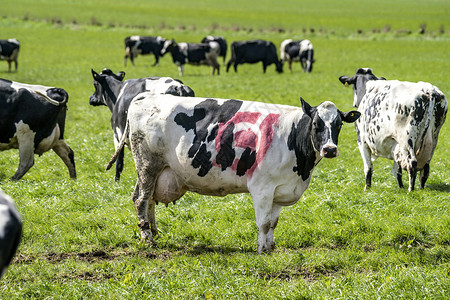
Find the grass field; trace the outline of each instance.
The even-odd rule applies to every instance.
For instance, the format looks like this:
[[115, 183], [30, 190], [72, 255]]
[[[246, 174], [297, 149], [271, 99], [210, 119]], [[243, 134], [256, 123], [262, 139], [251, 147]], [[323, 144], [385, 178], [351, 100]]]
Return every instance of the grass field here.
[[[109, 109], [89, 106], [88, 101], [93, 91], [91, 68], [97, 71], [107, 67], [116, 72], [124, 70], [128, 79], [154, 75], [179, 78], [177, 69], [169, 57], [162, 57], [159, 67], [152, 67], [154, 57], [138, 56], [135, 66], [123, 66], [124, 49], [123, 40], [128, 35], [159, 35], [179, 41], [196, 42], [207, 34], [222, 35], [229, 41], [260, 38], [273, 41], [277, 46], [286, 38], [309, 38], [315, 46], [316, 63], [312, 74], [304, 74], [297, 63], [292, 73], [277, 74], [273, 65], [263, 74], [261, 65], [240, 65], [237, 73], [222, 71], [220, 76], [211, 76], [209, 67], [186, 66], [183, 82], [192, 88], [197, 96], [231, 98], [297, 105], [301, 96], [313, 105], [330, 99], [343, 111], [352, 110], [353, 93], [337, 80], [340, 75], [353, 75], [358, 67], [372, 67], [376, 75], [392, 79], [431, 82], [450, 96], [450, 26], [448, 1], [355, 1], [278, 1], [276, 6], [270, 1], [198, 1], [195, 5], [186, 1], [86, 1], [18, 0], [2, 4], [0, 24], [2, 38], [16, 37], [21, 43], [18, 73], [7, 73], [7, 64], [0, 60], [0, 78], [65, 88], [70, 96], [65, 138], [75, 152], [78, 179], [70, 180], [65, 166], [53, 152], [45, 153], [19, 183], [8, 181], [18, 166], [18, 151], [0, 152], [0, 188], [14, 198], [25, 222], [23, 239], [14, 261], [0, 282], [0, 299], [275, 299], [447, 299], [450, 294], [450, 160], [450, 121], [443, 126], [431, 166], [431, 172], [425, 190], [410, 192], [398, 189], [391, 173], [391, 162], [383, 159], [376, 160], [372, 190], [364, 192], [364, 174], [353, 125], [344, 125], [339, 139], [340, 157], [320, 162], [314, 172], [311, 185], [296, 205], [283, 209], [275, 234], [276, 250], [270, 255], [256, 255], [257, 232], [251, 197], [245, 193], [221, 198], [188, 193], [175, 205], [157, 207], [157, 219], [161, 235], [154, 249], [140, 243], [136, 216], [131, 199], [136, 177], [131, 153], [126, 151], [125, 169], [120, 182], [114, 182], [114, 171], [105, 172], [104, 167], [114, 150]], [[425, 34], [417, 33], [425, 25]]]

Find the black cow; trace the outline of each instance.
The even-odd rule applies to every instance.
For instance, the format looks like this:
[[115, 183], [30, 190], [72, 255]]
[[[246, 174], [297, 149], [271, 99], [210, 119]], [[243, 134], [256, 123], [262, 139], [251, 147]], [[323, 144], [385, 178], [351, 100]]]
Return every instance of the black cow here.
[[280, 48], [280, 52], [281, 62], [284, 63], [287, 59], [290, 71], [292, 71], [292, 61], [300, 61], [302, 68], [304, 72], [309, 73], [312, 71], [314, 61], [314, 51], [312, 43], [308, 40], [299, 40], [295, 41], [291, 39], [287, 39], [282, 42]]
[[[111, 121], [111, 126], [114, 132], [114, 141], [116, 148], [122, 136], [126, 122], [128, 108], [133, 98], [140, 93], [145, 92], [151, 92], [157, 94], [170, 94], [178, 96], [195, 96], [194, 91], [189, 87], [185, 85], [180, 81], [169, 77], [153, 77], [134, 79], [123, 81], [125, 73], [120, 71], [116, 76], [110, 69], [105, 69], [99, 74], [91, 70], [94, 80], [94, 84], [95, 90], [94, 94], [90, 97], [89, 104], [95, 106], [103, 105], [108, 106], [112, 114]], [[116, 165], [116, 174], [115, 179], [119, 180], [124, 165], [123, 161], [124, 155], [123, 149]]]
[[217, 69], [217, 75], [221, 74], [220, 73], [220, 66], [217, 61], [220, 51], [220, 47], [219, 43], [212, 41], [207, 44], [203, 43], [176, 43], [173, 39], [170, 41], [166, 41], [161, 54], [163, 55], [168, 52], [172, 54], [173, 61], [178, 67], [180, 76], [183, 76], [184, 66], [187, 63], [193, 65], [205, 65], [212, 66], [212, 72], [213, 76]]
[[276, 48], [274, 44], [270, 41], [258, 40], [253, 40], [249, 41], [236, 41], [231, 44], [231, 49], [232, 55], [231, 59], [227, 62], [227, 73], [232, 63], [233, 64], [235, 72], [237, 72], [237, 65], [245, 63], [252, 63], [263, 62], [263, 70], [265, 74], [266, 68], [273, 63], [275, 63], [277, 72], [282, 74], [282, 65], [278, 58]]
[[0, 191], [0, 278], [1, 278], [11, 261], [16, 251], [21, 240], [22, 232], [22, 224], [21, 217], [12, 199], [4, 193]]
[[67, 144], [64, 139], [65, 120], [67, 107], [68, 95], [64, 89], [59, 88], [25, 84], [2, 79], [0, 79], [0, 151], [6, 150], [14, 148], [19, 150], [20, 163], [17, 171], [11, 179], [18, 180], [34, 165], [34, 154], [41, 155], [52, 148], [68, 167], [70, 178], [76, 178], [76, 174], [74, 158], [74, 154], [72, 150]]
[[227, 43], [225, 38], [220, 36], [207, 36], [203, 38], [201, 42], [203, 43], [216, 42], [219, 44], [220, 48], [219, 56], [222, 56], [223, 58], [223, 63], [225, 63], [226, 56], [227, 52]]
[[8, 63], [8, 72], [11, 72], [11, 62], [15, 62], [15, 70], [17, 73], [18, 64], [18, 60], [17, 62], [20, 46], [18, 40], [14, 39], [9, 39], [7, 40], [0, 40], [0, 60], [6, 60]]
[[149, 36], [133, 36], [125, 38], [125, 47], [126, 51], [124, 64], [126, 67], [128, 57], [134, 66], [134, 58], [138, 56], [139, 54], [143, 55], [152, 54], [155, 56], [155, 62], [152, 66], [158, 65], [159, 61], [159, 57], [162, 56], [161, 53], [165, 40], [165, 39], [160, 36], [155, 37]]

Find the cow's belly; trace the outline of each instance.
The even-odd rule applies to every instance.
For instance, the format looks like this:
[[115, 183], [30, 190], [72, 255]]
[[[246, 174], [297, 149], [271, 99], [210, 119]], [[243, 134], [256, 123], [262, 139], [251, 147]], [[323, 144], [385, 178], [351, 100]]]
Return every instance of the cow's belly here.
[[[236, 180], [235, 176], [225, 176], [222, 174], [220, 176], [213, 171], [205, 177], [199, 177], [193, 172], [186, 173], [179, 171], [177, 171], [167, 166], [159, 176], [156, 183], [154, 195], [154, 200], [158, 202], [169, 203], [179, 199], [188, 191], [196, 192], [203, 195], [220, 196], [224, 196], [230, 194], [248, 192], [247, 187], [243, 179]], [[219, 172], [222, 173], [228, 173], [226, 172]]]

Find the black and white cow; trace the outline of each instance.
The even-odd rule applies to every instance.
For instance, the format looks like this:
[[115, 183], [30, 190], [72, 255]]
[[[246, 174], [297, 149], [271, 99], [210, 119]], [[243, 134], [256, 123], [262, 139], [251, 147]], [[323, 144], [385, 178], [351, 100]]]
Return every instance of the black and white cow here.
[[126, 135], [129, 138], [138, 176], [136, 187], [133, 196], [142, 238], [153, 242], [153, 234], [157, 234], [155, 215], [155, 204], [161, 202], [166, 204], [176, 201], [187, 191], [193, 191], [204, 195], [224, 196], [228, 194], [249, 192], [253, 199], [258, 231], [258, 253], [272, 250], [274, 230], [282, 207], [292, 205], [297, 202], [310, 183], [312, 171], [322, 157], [331, 158], [338, 156], [338, 136], [343, 122], [354, 122], [359, 116], [357, 110], [345, 113], [338, 110], [332, 102], [324, 102], [316, 107], [312, 107], [302, 99], [302, 108], [248, 101], [224, 99], [200, 98], [181, 98], [168, 95], [155, 95], [144, 93], [137, 96], [130, 105], [127, 124], [127, 131], [118, 149], [107, 167], [109, 168], [123, 145]]
[[282, 65], [286, 61], [288, 62], [290, 71], [292, 71], [292, 61], [300, 61], [302, 68], [304, 72], [309, 73], [312, 71], [314, 61], [314, 51], [312, 43], [308, 40], [297, 40], [287, 39], [282, 42], [280, 48], [280, 55]]
[[7, 195], [0, 191], [0, 278], [2, 277], [10, 263], [20, 243], [22, 234], [22, 222], [21, 217], [12, 199]]
[[53, 149], [57, 155], [61, 158], [68, 168], [70, 177], [76, 179], [76, 174], [74, 158], [74, 153], [64, 140], [65, 119], [66, 115], [68, 96], [67, 92], [63, 89], [59, 88], [25, 84], [2, 79], [0, 79], [0, 151], [6, 150], [14, 148], [19, 150], [20, 163], [17, 171], [11, 179], [18, 180], [34, 165], [34, 154], [42, 155], [45, 152]]
[[20, 48], [20, 45], [17, 39], [9, 39], [7, 40], [0, 40], [0, 60], [6, 60], [8, 63], [8, 72], [11, 72], [11, 62], [15, 62], [15, 70], [17, 73], [18, 63], [18, 56]]
[[134, 60], [139, 54], [142, 55], [153, 54], [155, 57], [155, 63], [152, 65], [154, 66], [159, 64], [159, 57], [162, 56], [161, 53], [165, 40], [165, 39], [160, 36], [155, 37], [151, 36], [131, 36], [125, 38], [125, 49], [126, 51], [124, 63], [125, 67], [127, 64], [127, 59], [128, 57], [134, 66]]
[[225, 63], [226, 56], [227, 52], [227, 43], [225, 38], [221, 36], [207, 36], [202, 39], [201, 43], [217, 42], [218, 43], [220, 47], [220, 51], [218, 56], [222, 56], [223, 58], [223, 63]]
[[373, 169], [372, 161], [378, 157], [382, 157], [394, 160], [392, 171], [398, 182], [399, 188], [403, 187], [402, 178], [402, 169], [407, 170], [409, 175], [409, 191], [414, 190], [417, 171], [420, 171], [420, 188], [423, 189], [429, 175], [430, 164], [438, 139], [439, 132], [445, 120], [448, 107], [446, 97], [437, 87], [425, 82], [414, 83], [394, 80], [386, 81], [383, 77], [377, 78], [369, 68], [360, 68], [353, 77], [342, 76], [338, 79], [345, 85], [353, 85], [354, 93], [354, 105], [362, 115], [355, 124], [358, 137], [358, 143], [364, 164], [364, 169], [366, 180], [365, 189], [370, 188]]
[[266, 71], [266, 67], [274, 63], [276, 66], [276, 71], [281, 74], [283, 71], [281, 62], [279, 61], [275, 45], [272, 42], [263, 40], [252, 40], [248, 41], [236, 41], [231, 44], [231, 58], [227, 64], [227, 73], [231, 65], [233, 64], [235, 72], [237, 72], [237, 64], [249, 63], [254, 64], [252, 63], [263, 62], [263, 68], [264, 74]]
[[205, 65], [212, 66], [212, 74], [214, 75], [217, 69], [217, 75], [221, 74], [220, 73], [220, 65], [217, 60], [220, 52], [220, 47], [219, 43], [212, 41], [208, 43], [176, 43], [173, 39], [170, 41], [166, 41], [162, 50], [161, 53], [163, 55], [168, 52], [170, 52], [172, 56], [173, 61], [178, 67], [180, 76], [183, 76], [184, 68], [184, 64], [199, 65]]
[[[126, 122], [128, 108], [132, 99], [138, 94], [144, 92], [151, 92], [157, 94], [170, 94], [178, 96], [195, 96], [194, 91], [189, 87], [183, 84], [181, 81], [167, 77], [151, 77], [135, 79], [130, 79], [123, 81], [125, 73], [120, 71], [116, 76], [110, 69], [105, 69], [99, 74], [91, 70], [94, 80], [95, 91], [89, 100], [89, 104], [95, 106], [105, 105], [109, 108], [112, 114], [111, 121], [111, 126], [114, 132], [114, 141], [116, 148], [122, 136]], [[119, 181], [124, 164], [124, 151], [122, 150], [116, 166], [116, 174], [115, 179]]]

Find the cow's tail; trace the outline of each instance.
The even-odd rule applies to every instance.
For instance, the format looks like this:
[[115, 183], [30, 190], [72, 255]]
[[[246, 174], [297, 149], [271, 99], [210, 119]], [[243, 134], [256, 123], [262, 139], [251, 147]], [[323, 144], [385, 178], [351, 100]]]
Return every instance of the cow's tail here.
[[129, 131], [129, 123], [127, 119], [126, 125], [122, 136], [122, 137], [118, 146], [115, 152], [106, 166], [106, 170], [109, 170], [116, 161], [125, 144], [128, 137]]

